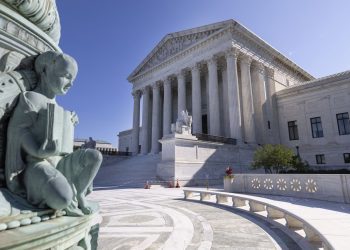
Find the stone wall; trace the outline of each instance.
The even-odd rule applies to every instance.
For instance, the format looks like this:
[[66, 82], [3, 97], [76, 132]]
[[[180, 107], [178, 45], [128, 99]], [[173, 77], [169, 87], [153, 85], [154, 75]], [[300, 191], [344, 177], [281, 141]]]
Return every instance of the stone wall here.
[[[350, 153], [350, 134], [340, 135], [338, 129], [337, 118], [337, 114], [342, 113], [346, 113], [350, 114], [350, 71], [347, 71], [313, 81], [294, 87], [283, 90], [277, 93], [280, 132], [281, 138], [281, 143], [295, 149], [298, 145], [301, 157], [312, 165], [316, 165], [319, 167], [329, 168], [333, 167], [342, 168], [350, 168], [350, 163], [344, 163], [344, 153]], [[323, 137], [313, 138], [310, 119], [316, 117], [320, 117], [322, 126]], [[299, 140], [290, 140], [288, 130], [288, 121], [297, 121]], [[324, 154], [325, 158], [325, 164], [316, 164], [316, 154]]]

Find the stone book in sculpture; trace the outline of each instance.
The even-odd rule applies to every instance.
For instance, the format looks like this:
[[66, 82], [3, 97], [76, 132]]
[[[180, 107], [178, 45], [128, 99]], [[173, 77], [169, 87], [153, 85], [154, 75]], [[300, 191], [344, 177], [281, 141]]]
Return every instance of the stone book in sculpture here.
[[47, 126], [46, 131], [47, 141], [57, 141], [58, 145], [58, 149], [61, 154], [68, 154], [73, 152], [74, 132], [74, 126], [77, 124], [74, 124], [71, 118], [73, 114], [71, 111], [66, 111], [61, 107], [52, 103], [48, 103], [47, 110]]

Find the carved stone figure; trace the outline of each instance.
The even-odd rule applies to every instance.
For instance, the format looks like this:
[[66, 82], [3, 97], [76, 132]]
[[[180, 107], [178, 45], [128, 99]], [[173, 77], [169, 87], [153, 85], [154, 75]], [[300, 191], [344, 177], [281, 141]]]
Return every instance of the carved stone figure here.
[[96, 147], [96, 141], [91, 138], [93, 137], [89, 137], [89, 140], [85, 141], [85, 143], [80, 147], [83, 148], [88, 149], [86, 148], [95, 149]]
[[192, 116], [189, 115], [187, 109], [186, 111], [182, 110], [184, 111], [181, 111], [180, 115], [177, 120], [176, 123], [175, 127], [175, 131], [171, 131], [181, 134], [186, 134], [190, 135], [191, 134], [192, 126]]
[[91, 209], [84, 198], [91, 190], [92, 181], [98, 170], [102, 160], [102, 155], [95, 149], [83, 149], [73, 152], [73, 134], [74, 126], [79, 120], [74, 112], [66, 111], [56, 103], [56, 95], [65, 95], [72, 85], [77, 73], [77, 64], [73, 58], [65, 54], [49, 51], [38, 56], [35, 62], [35, 71], [38, 77], [37, 86], [31, 91], [25, 91], [19, 95], [18, 102], [8, 124], [5, 169], [6, 184], [10, 191], [27, 199], [32, 204], [38, 207], [49, 207], [55, 209], [65, 209], [68, 215], [79, 216], [92, 213]]

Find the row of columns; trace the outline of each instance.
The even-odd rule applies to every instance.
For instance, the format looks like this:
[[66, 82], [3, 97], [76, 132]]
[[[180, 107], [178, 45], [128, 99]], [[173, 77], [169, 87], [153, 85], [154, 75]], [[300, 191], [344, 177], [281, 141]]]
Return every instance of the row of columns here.
[[[229, 136], [238, 140], [253, 143], [260, 142], [263, 138], [263, 133], [256, 133], [256, 122], [261, 127], [264, 121], [262, 106], [266, 99], [266, 94], [271, 95], [273, 94], [274, 82], [265, 77], [265, 67], [260, 63], [256, 63], [251, 68], [252, 58], [245, 55], [241, 55], [237, 49], [229, 49], [225, 54], [227, 69], [227, 100], [229, 127]], [[160, 145], [158, 141], [161, 137], [160, 131], [162, 123], [163, 136], [170, 134], [171, 130], [172, 106], [172, 97], [171, 80], [167, 77], [162, 80], [164, 92], [163, 104], [163, 120], [161, 123], [160, 82], [158, 81], [152, 85], [152, 93], [153, 97], [152, 106], [152, 123], [149, 119], [150, 107], [149, 108], [150, 94], [150, 88], [146, 87], [142, 89], [143, 102], [142, 123], [141, 154], [145, 154], [149, 152], [154, 153], [158, 153], [160, 149]], [[218, 60], [215, 56], [206, 61], [208, 69], [208, 99], [209, 121], [209, 135], [220, 135], [220, 121], [218, 75]], [[200, 65], [201, 64], [197, 63], [191, 67], [192, 85], [192, 105], [193, 133], [202, 133], [202, 127]], [[132, 152], [138, 152], [139, 143], [140, 105], [140, 101], [141, 95], [140, 91], [134, 92], [133, 137]], [[186, 84], [184, 72], [180, 71], [176, 75], [178, 83], [177, 87], [178, 95], [178, 113], [186, 109]], [[238, 78], [238, 57], [240, 64], [241, 92], [243, 97], [241, 102]], [[266, 82], [271, 85], [266, 93]], [[269, 99], [268, 106], [272, 106], [272, 101]], [[269, 75], [271, 79], [271, 70], [269, 70]], [[150, 131], [153, 137], [148, 136]]]

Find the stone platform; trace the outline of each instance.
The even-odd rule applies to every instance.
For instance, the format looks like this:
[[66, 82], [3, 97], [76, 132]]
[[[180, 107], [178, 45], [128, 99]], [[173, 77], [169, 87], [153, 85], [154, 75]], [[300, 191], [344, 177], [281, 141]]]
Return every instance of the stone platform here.
[[247, 213], [232, 209], [224, 209], [220, 206], [201, 204], [197, 202], [183, 201], [183, 194], [181, 189], [169, 189], [159, 188], [150, 190], [140, 189], [110, 189], [95, 191], [90, 196], [93, 200], [98, 201], [101, 207], [100, 212], [103, 218], [100, 229], [99, 238], [99, 249], [103, 250], [118, 249], [233, 249], [301, 249], [297, 243], [288, 235], [278, 228], [257, 217], [251, 216]]

